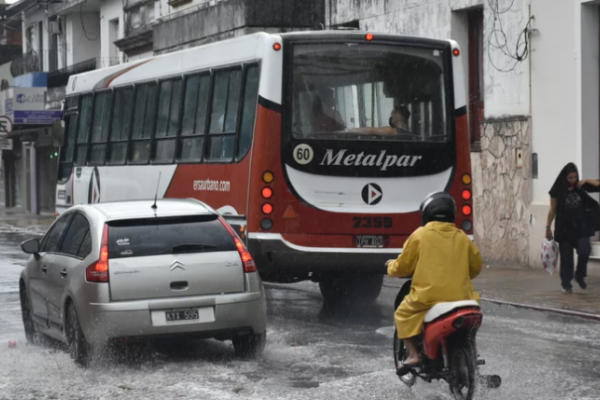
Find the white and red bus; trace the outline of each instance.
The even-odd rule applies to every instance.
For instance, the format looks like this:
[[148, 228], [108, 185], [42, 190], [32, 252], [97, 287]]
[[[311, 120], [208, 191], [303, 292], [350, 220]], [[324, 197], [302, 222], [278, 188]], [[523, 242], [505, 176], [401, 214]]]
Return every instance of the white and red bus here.
[[419, 203], [431, 192], [445, 190], [453, 195], [458, 205], [457, 225], [469, 234], [473, 234], [469, 142], [464, 81], [460, 51], [456, 42], [361, 32], [320, 31], [279, 34], [258, 33], [73, 76], [68, 83], [64, 110], [65, 136], [61, 151], [57, 197], [58, 214], [74, 204], [153, 198], [196, 198], [209, 204], [237, 226], [266, 281], [291, 282], [310, 279], [319, 283], [325, 299], [347, 296], [375, 299], [380, 292], [386, 260], [398, 256], [407, 237], [420, 225]]

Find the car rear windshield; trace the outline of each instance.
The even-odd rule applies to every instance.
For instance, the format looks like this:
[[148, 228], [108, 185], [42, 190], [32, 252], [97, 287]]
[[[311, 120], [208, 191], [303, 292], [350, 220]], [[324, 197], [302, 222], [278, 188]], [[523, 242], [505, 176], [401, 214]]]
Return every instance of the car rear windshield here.
[[117, 221], [109, 223], [109, 259], [150, 256], [180, 253], [191, 253], [236, 251], [236, 247], [232, 237], [216, 216], [209, 216], [193, 217], [188, 216], [175, 218], [159, 218]]

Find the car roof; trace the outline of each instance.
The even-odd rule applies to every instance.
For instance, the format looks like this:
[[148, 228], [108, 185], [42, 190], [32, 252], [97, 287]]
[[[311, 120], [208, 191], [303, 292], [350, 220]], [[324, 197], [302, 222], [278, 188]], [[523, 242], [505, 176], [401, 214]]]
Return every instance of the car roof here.
[[215, 215], [215, 211], [200, 201], [193, 199], [162, 199], [156, 201], [156, 209], [153, 208], [154, 200], [121, 201], [115, 202], [98, 203], [80, 206], [82, 208], [92, 208], [102, 213], [107, 221], [112, 220], [116, 220], [133, 219], [149, 217], [158, 217], [202, 215]]

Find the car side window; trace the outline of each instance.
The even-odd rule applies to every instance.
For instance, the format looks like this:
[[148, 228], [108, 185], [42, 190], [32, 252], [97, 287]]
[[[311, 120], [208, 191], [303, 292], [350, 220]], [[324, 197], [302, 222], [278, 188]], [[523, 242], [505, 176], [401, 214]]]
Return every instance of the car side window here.
[[73, 214], [67, 214], [59, 218], [48, 233], [46, 235], [43, 240], [41, 251], [42, 252], [54, 253], [58, 252], [59, 247], [61, 239], [73, 216]]
[[59, 253], [74, 256], [78, 256], [79, 250], [84, 239], [86, 233], [89, 229], [89, 224], [87, 218], [83, 215], [79, 213], [76, 213], [65, 235], [60, 247]]
[[91, 234], [89, 228], [88, 228], [84, 235], [83, 240], [79, 248], [78, 253], [78, 257], [82, 259], [86, 257], [91, 253], [92, 249]]

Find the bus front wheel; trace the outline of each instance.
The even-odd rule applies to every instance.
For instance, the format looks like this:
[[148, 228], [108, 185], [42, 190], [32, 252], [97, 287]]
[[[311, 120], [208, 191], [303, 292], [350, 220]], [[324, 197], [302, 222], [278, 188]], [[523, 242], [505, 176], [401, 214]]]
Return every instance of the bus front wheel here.
[[334, 275], [322, 276], [319, 280], [319, 287], [322, 295], [325, 301], [330, 303], [351, 302], [359, 302], [363, 304], [369, 303], [374, 303], [377, 299], [381, 291], [383, 283], [384, 275], [378, 275], [353, 274], [351, 275]]

